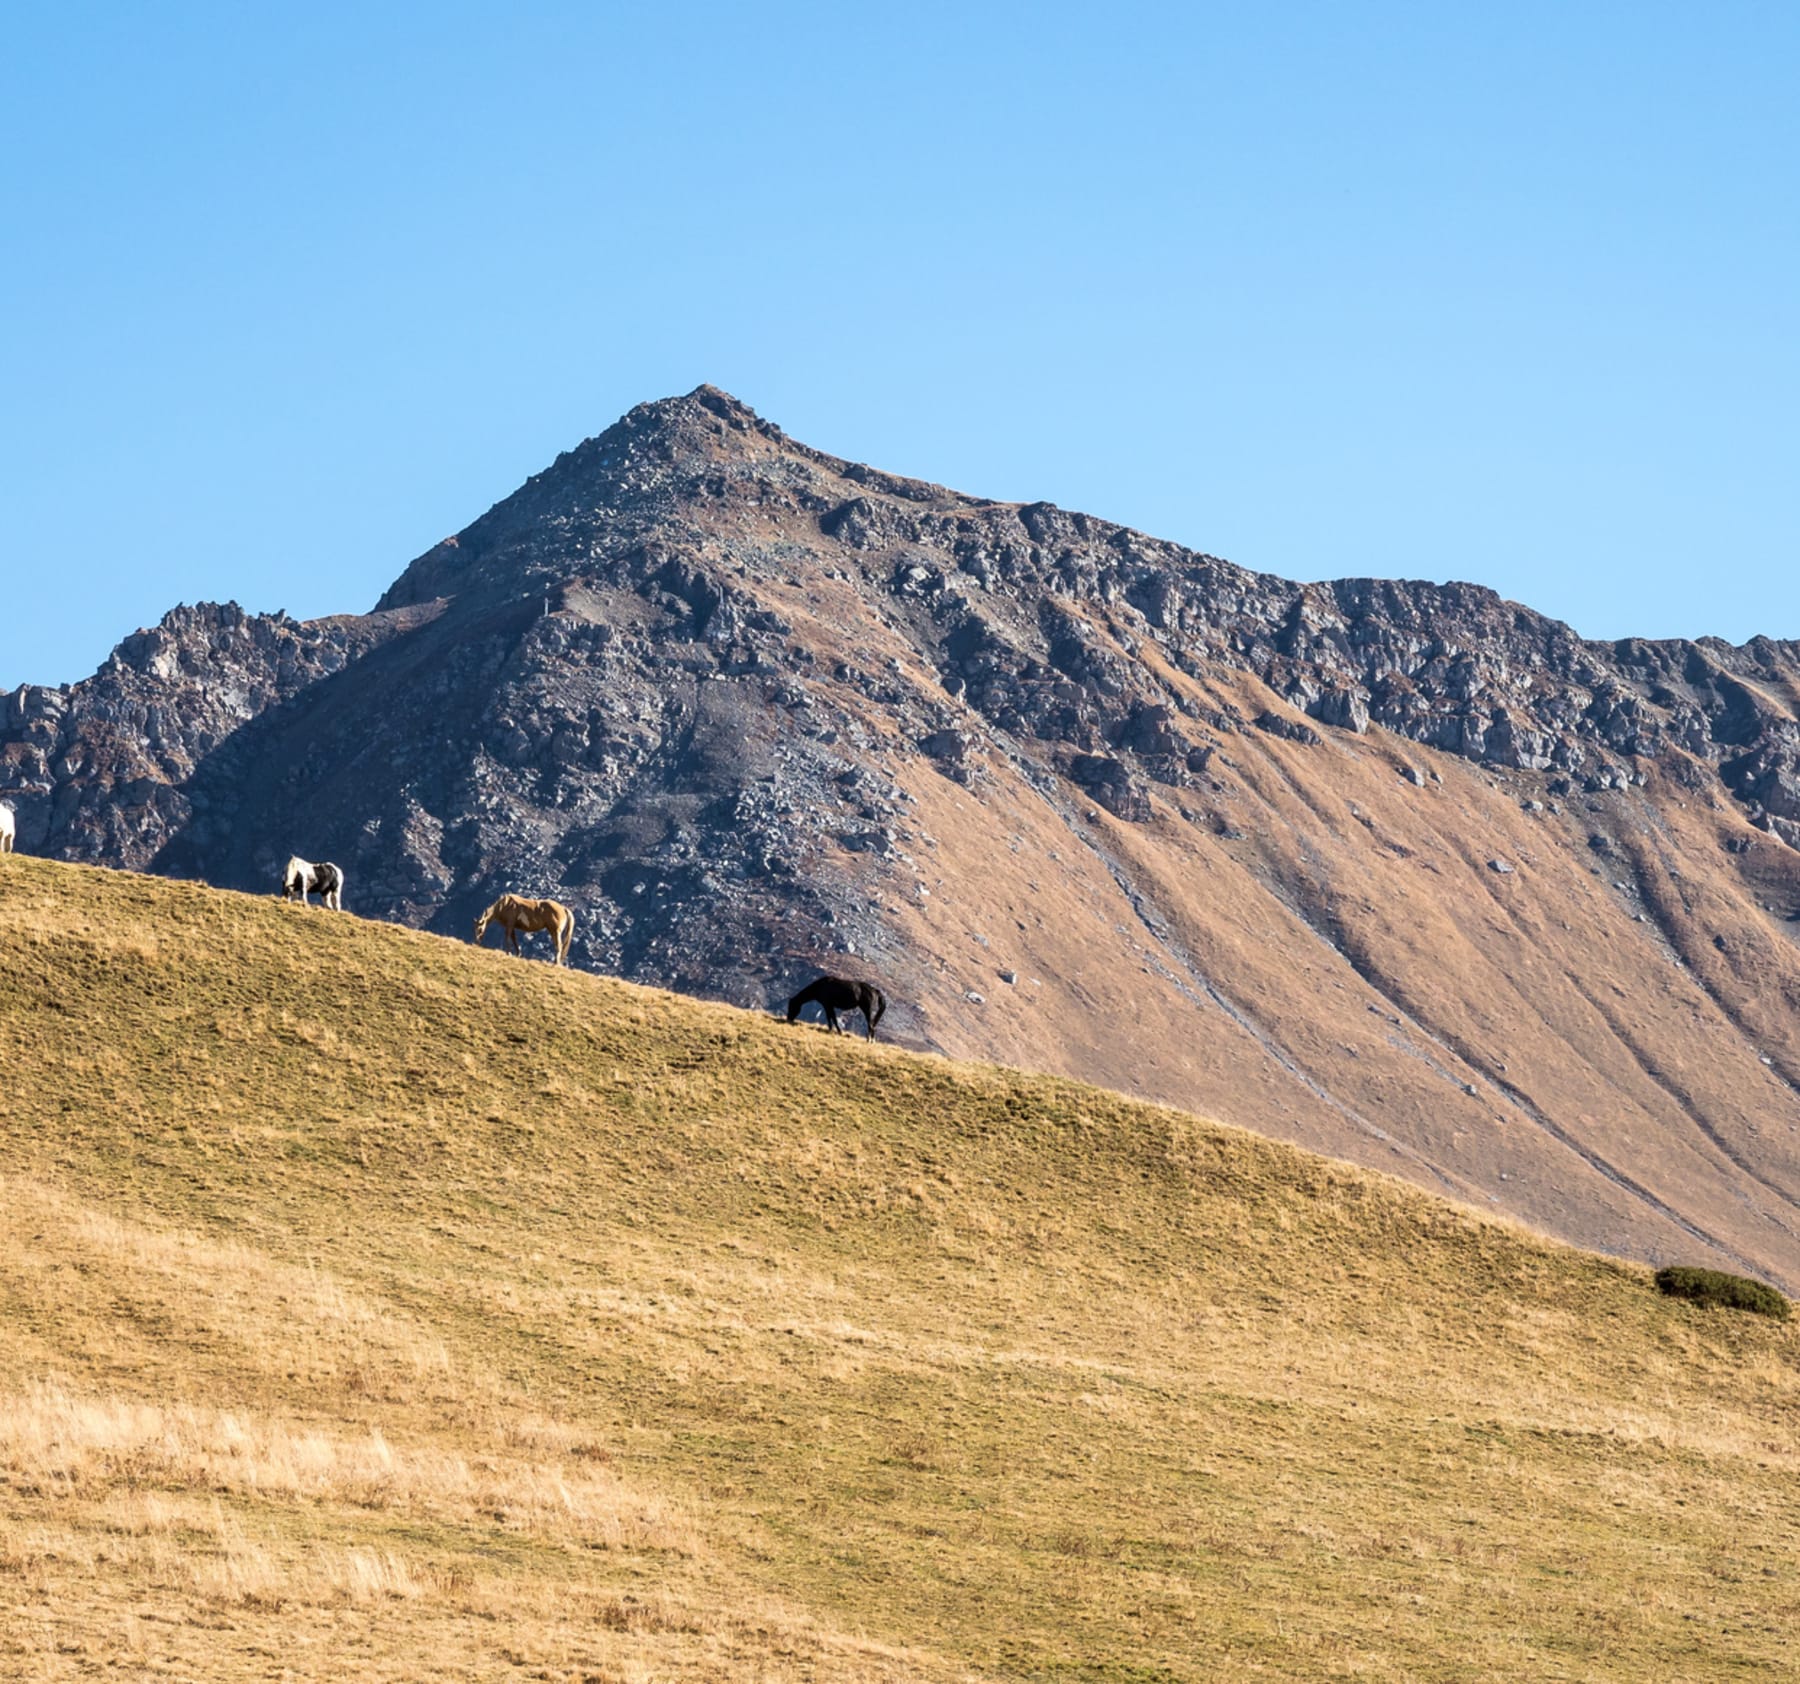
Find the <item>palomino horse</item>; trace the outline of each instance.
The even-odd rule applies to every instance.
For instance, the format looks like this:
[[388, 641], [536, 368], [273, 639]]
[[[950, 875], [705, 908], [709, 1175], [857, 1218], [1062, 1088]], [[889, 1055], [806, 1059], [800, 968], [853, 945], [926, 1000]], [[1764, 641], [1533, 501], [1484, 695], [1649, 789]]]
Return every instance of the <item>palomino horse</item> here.
[[573, 914], [562, 904], [550, 899], [531, 899], [508, 893], [503, 895], [482, 912], [475, 922], [473, 939], [477, 944], [481, 942], [490, 923], [498, 923], [503, 930], [508, 946], [515, 955], [520, 954], [517, 933], [547, 932], [552, 935], [556, 965], [566, 964], [574, 926]]
[[841, 1033], [837, 1012], [860, 1010], [865, 1018], [867, 1039], [874, 1040], [876, 1027], [886, 1010], [886, 1000], [882, 992], [871, 984], [841, 979], [827, 975], [819, 977], [789, 999], [786, 1013], [788, 1022], [794, 1022], [803, 1007], [809, 1003], [817, 1003], [823, 1011], [831, 1033]]
[[10, 804], [0, 803], [0, 854], [10, 853], [14, 851], [16, 832], [16, 825], [14, 811]]
[[307, 891], [319, 892], [323, 906], [333, 910], [341, 910], [341, 899], [344, 877], [340, 867], [330, 862], [314, 864], [296, 856], [289, 859], [283, 874], [283, 901], [298, 897], [303, 905], [308, 905]]

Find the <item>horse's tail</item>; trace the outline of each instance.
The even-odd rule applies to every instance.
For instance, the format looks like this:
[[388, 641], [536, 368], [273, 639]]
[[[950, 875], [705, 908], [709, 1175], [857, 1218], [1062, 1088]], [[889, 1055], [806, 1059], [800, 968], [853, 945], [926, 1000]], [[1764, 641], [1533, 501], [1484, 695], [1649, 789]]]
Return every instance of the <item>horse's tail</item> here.
[[884, 1015], [887, 1008], [887, 1002], [884, 993], [877, 987], [870, 985], [873, 1009], [869, 1017], [869, 1038], [874, 1040], [874, 1031]]
[[574, 928], [574, 916], [572, 911], [563, 907], [556, 935], [557, 949], [557, 964], [566, 965]]

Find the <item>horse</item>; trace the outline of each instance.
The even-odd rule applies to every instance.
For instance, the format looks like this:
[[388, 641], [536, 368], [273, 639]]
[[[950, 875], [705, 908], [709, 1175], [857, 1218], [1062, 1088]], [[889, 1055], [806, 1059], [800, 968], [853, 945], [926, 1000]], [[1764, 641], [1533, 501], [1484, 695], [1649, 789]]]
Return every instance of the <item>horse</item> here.
[[16, 835], [16, 824], [14, 810], [9, 804], [0, 803], [0, 854], [6, 854], [14, 851]]
[[885, 1012], [887, 1002], [882, 992], [871, 984], [822, 975], [789, 999], [786, 1010], [787, 1022], [793, 1023], [805, 1004], [815, 1003], [821, 1006], [831, 1033], [842, 1033], [837, 1016], [838, 1011], [860, 1010], [865, 1018], [867, 1038], [872, 1041], [878, 1024]]
[[490, 923], [497, 922], [503, 930], [508, 945], [514, 954], [522, 956], [517, 939], [518, 933], [547, 932], [552, 935], [556, 965], [566, 964], [574, 926], [574, 914], [566, 907], [552, 899], [531, 899], [508, 893], [502, 895], [481, 913], [475, 921], [473, 939], [477, 945], [481, 942]]
[[307, 898], [308, 891], [318, 891], [323, 906], [333, 910], [341, 910], [341, 899], [344, 877], [340, 867], [330, 862], [315, 864], [295, 856], [289, 858], [284, 872], [282, 897], [285, 902], [298, 896], [303, 905], [309, 905]]

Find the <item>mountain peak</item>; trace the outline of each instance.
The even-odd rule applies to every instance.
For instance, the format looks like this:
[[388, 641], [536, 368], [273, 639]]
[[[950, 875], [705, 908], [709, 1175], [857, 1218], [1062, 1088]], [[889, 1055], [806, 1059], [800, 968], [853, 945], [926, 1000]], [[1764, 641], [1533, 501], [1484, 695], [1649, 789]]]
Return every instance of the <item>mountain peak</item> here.
[[129, 647], [98, 680], [0, 712], [0, 779], [27, 849], [266, 889], [290, 849], [342, 865], [358, 912], [458, 934], [500, 892], [554, 896], [575, 910], [578, 965], [754, 1005], [780, 1001], [821, 969], [881, 983], [892, 1001], [883, 1036], [1060, 1071], [1221, 1115], [1486, 1201], [1578, 1240], [1660, 1261], [1693, 1256], [1800, 1282], [1800, 946], [1800, 648], [1586, 641], [1479, 586], [1368, 580], [1297, 586], [1050, 504], [985, 501], [830, 456], [789, 438], [728, 393], [705, 386], [637, 407], [410, 566], [375, 616], [295, 625], [199, 609]]
[[742, 474], [749, 461], [795, 448], [783, 432], [733, 395], [704, 383], [688, 393], [639, 403], [607, 429], [566, 451], [470, 525], [417, 557], [376, 603], [377, 612], [461, 593], [478, 581], [511, 595], [522, 571], [535, 571], [525, 552], [544, 553], [545, 542], [567, 552], [573, 530], [602, 524], [614, 534], [622, 521], [669, 515], [690, 499], [716, 493], [722, 477]]
[[760, 419], [750, 407], [726, 391], [708, 383], [702, 383], [686, 396], [686, 401], [697, 403], [723, 418], [730, 420], [740, 419], [752, 424], [761, 425]]
[[783, 440], [785, 435], [735, 396], [715, 386], [703, 383], [684, 395], [668, 397], [639, 404], [589, 445], [612, 439], [619, 435], [658, 436], [724, 450], [757, 438], [773, 442]]

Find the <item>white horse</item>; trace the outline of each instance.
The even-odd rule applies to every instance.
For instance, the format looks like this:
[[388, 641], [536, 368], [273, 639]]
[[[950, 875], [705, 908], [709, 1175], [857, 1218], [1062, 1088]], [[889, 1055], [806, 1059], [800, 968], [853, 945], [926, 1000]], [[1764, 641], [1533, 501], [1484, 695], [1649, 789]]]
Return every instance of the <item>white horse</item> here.
[[0, 803], [0, 854], [10, 853], [14, 851], [16, 835], [16, 824], [14, 810], [9, 804]]
[[286, 901], [298, 896], [303, 905], [307, 904], [308, 890], [319, 892], [323, 906], [333, 910], [341, 910], [341, 896], [344, 879], [340, 867], [330, 862], [314, 864], [295, 856], [289, 859], [284, 873], [282, 898]]

